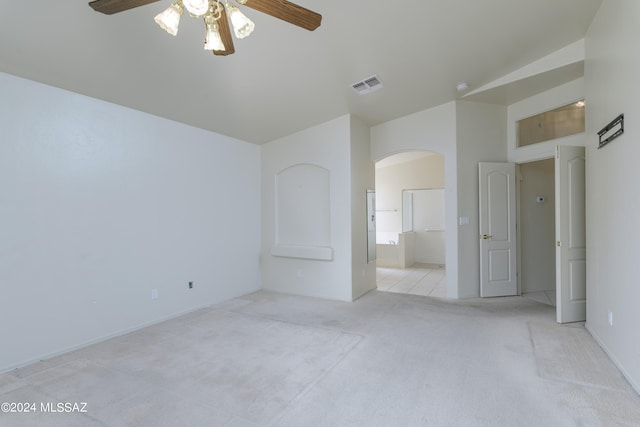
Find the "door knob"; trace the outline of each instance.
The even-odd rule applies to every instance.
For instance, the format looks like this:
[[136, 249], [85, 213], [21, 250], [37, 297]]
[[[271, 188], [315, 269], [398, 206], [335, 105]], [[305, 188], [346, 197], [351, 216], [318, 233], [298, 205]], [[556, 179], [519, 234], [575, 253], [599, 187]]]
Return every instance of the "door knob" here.
[[492, 236], [491, 235], [483, 234], [481, 237], [482, 239], [487, 240], [492, 238]]

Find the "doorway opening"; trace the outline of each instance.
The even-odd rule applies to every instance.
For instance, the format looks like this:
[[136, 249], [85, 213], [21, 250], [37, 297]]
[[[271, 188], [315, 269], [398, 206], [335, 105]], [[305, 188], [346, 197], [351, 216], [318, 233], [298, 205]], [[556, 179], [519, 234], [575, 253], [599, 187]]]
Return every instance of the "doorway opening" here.
[[520, 289], [523, 296], [549, 305], [556, 306], [556, 261], [555, 238], [555, 163], [553, 158], [518, 164], [518, 208], [520, 224], [519, 230], [519, 269]]
[[412, 151], [392, 155], [377, 162], [375, 171], [376, 203], [376, 264], [377, 290], [427, 296], [446, 297], [445, 252], [445, 191], [444, 156], [429, 151]]

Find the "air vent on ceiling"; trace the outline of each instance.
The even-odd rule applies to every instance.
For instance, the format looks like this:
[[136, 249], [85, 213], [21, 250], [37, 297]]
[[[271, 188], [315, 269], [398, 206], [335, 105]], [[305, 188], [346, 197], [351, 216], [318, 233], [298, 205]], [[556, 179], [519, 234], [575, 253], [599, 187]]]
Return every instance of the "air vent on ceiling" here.
[[383, 88], [383, 82], [375, 75], [362, 80], [351, 84], [352, 89], [357, 93], [361, 95]]

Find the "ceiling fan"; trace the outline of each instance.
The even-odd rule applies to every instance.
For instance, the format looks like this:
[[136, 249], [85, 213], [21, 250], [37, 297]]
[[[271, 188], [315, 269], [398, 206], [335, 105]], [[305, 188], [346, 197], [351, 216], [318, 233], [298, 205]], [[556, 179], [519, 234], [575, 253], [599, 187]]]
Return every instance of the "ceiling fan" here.
[[[255, 25], [229, 0], [174, 0], [170, 7], [156, 16], [155, 22], [172, 35], [176, 35], [180, 17], [185, 9], [193, 17], [204, 18], [206, 31], [205, 49], [212, 50], [214, 54], [224, 56], [233, 54], [235, 50], [231, 33], [231, 25], [237, 38], [244, 38], [252, 32]], [[310, 31], [314, 30], [321, 25], [322, 15], [285, 0], [235, 0], [238, 4], [246, 6]], [[95, 0], [88, 3], [95, 11], [110, 15], [159, 1], [160, 0]]]

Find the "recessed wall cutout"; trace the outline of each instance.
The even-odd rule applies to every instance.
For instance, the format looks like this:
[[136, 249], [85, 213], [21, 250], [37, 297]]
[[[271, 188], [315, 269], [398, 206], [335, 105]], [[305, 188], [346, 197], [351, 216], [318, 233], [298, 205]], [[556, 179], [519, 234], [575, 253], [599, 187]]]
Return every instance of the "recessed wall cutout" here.
[[518, 148], [534, 144], [580, 133], [585, 131], [585, 105], [583, 99], [576, 102], [526, 118], [516, 121], [517, 128], [516, 135]]
[[276, 201], [276, 241], [270, 252], [275, 256], [323, 260], [332, 260], [331, 234], [330, 187], [330, 171], [320, 166], [309, 164], [296, 164], [285, 169], [276, 175], [275, 195]]

